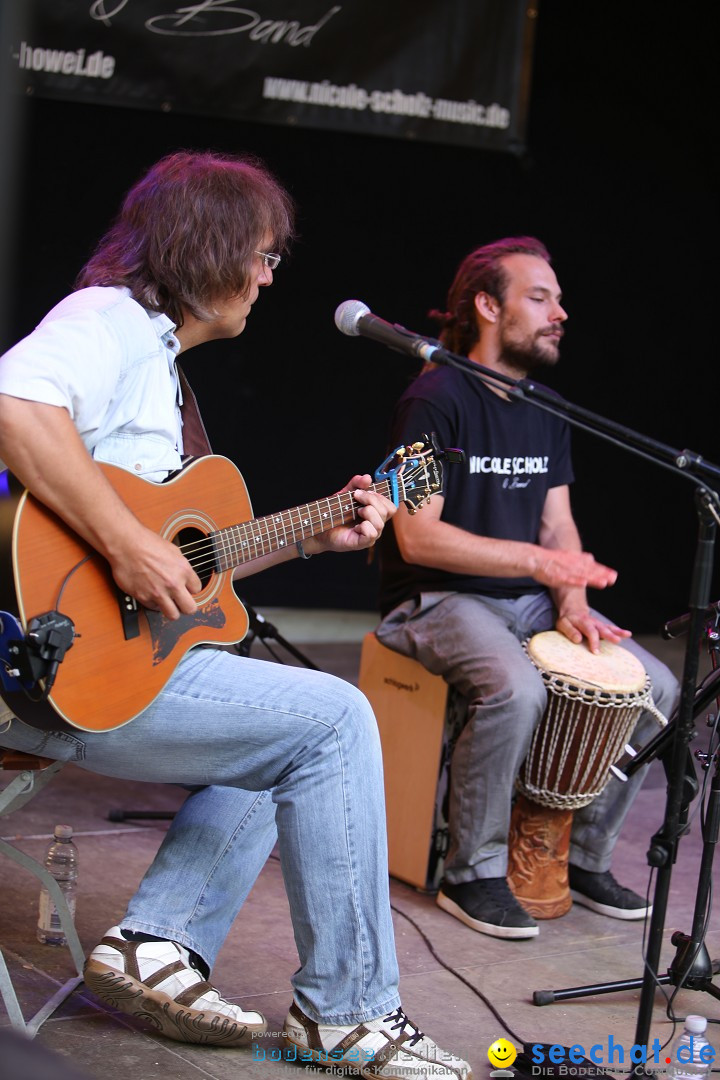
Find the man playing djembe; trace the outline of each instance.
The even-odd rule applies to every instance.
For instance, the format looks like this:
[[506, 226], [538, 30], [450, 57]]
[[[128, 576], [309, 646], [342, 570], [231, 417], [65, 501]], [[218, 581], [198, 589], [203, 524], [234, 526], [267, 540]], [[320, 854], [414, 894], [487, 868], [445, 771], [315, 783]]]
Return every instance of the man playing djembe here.
[[[508, 835], [514, 782], [547, 704], [546, 687], [523, 651], [522, 641], [553, 628], [596, 654], [602, 641], [627, 648], [639, 658], [650, 678], [655, 708], [668, 717], [677, 701], [678, 685], [669, 670], [588, 605], [585, 588], [606, 588], [618, 574], [583, 551], [570, 506], [569, 485], [573, 479], [568, 424], [527, 402], [510, 400], [499, 382], [495, 387], [457, 368], [428, 366], [400, 398], [392, 428], [393, 443], [404, 442], [418, 430], [435, 430], [441, 445], [464, 447], [467, 463], [447, 471], [445, 494], [433, 498], [418, 521], [401, 508], [383, 542], [379, 640], [441, 675], [469, 701], [468, 719], [454, 749], [451, 766], [450, 846], [437, 904], [472, 928], [498, 938], [526, 938], [538, 934], [537, 924], [518, 902], [507, 883]], [[441, 340], [446, 349], [514, 379], [557, 362], [566, 314], [547, 250], [534, 238], [504, 239], [471, 252], [460, 266], [448, 296], [447, 312], [433, 314], [442, 323]], [[644, 918], [649, 908], [640, 896], [618, 884], [610, 872], [612, 852], [625, 817], [642, 780], [640, 771], [624, 786], [614, 782], [574, 816], [569, 854], [569, 883], [574, 900], [602, 914], [623, 919]], [[634, 739], [644, 742], [658, 730], [655, 719], [645, 710], [636, 725]]]

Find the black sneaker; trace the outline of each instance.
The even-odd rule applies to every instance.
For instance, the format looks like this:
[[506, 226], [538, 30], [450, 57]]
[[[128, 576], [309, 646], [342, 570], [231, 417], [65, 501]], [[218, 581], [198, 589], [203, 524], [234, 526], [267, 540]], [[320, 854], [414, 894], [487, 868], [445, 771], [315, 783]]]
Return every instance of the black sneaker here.
[[579, 904], [604, 915], [623, 920], [636, 920], [643, 919], [651, 913], [652, 907], [640, 896], [633, 891], [623, 887], [617, 882], [610, 871], [602, 872], [591, 872], [569, 864], [569, 882], [572, 899]]
[[537, 924], [518, 902], [510, 890], [506, 877], [481, 879], [466, 883], [454, 884], [443, 882], [436, 899], [438, 906], [473, 929], [494, 937], [508, 939], [519, 939], [537, 936], [539, 931]]

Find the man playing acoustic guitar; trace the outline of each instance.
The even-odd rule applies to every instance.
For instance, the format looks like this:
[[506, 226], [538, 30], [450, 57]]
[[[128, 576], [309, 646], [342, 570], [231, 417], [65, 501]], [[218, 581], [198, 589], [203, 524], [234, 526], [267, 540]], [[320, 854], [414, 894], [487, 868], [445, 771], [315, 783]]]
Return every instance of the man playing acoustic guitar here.
[[[217, 648], [191, 648], [183, 654], [151, 702], [112, 730], [88, 730], [55, 712], [49, 722], [2, 708], [4, 745], [65, 760], [105, 775], [193, 787], [122, 919], [89, 955], [85, 982], [99, 997], [128, 1014], [153, 1018], [163, 1034], [181, 1041], [236, 1046], [247, 1044], [267, 1029], [260, 1012], [225, 1001], [207, 980], [216, 955], [277, 838], [299, 956], [284, 1037], [313, 1060], [334, 1051], [332, 1060], [388, 1078], [467, 1080], [470, 1067], [425, 1036], [402, 1012], [389, 902], [381, 758], [375, 721], [367, 701], [354, 687], [323, 673], [260, 661]], [[134, 682], [123, 670], [123, 651], [152, 637], [151, 667], [202, 609], [207, 622], [217, 615], [216, 578], [202, 563], [222, 572], [238, 561], [240, 576], [295, 557], [366, 548], [375, 542], [394, 507], [366, 476], [354, 476], [341, 494], [338, 517], [318, 506], [312, 520], [290, 515], [264, 546], [254, 535], [224, 528], [199, 545], [178, 545], [147, 524], [119, 492], [110, 465], [157, 484], [179, 468], [191, 442], [189, 419], [183, 428], [177, 357], [196, 344], [240, 335], [261, 288], [269, 285], [292, 232], [292, 208], [287, 194], [259, 161], [183, 151], [162, 160], [128, 193], [118, 218], [77, 280], [77, 290], [51, 311], [35, 330], [0, 359], [0, 456], [29, 493], [22, 515], [40, 507], [81, 552], [46, 606], [61, 611], [86, 579], [117, 585], [117, 624], [124, 628], [116, 658], [120, 681]], [[18, 594], [22, 617], [40, 615]], [[67, 662], [92, 634], [87, 630], [68, 652]], [[103, 714], [103, 696], [90, 693], [92, 708]], [[227, 533], [235, 552], [225, 559]]]

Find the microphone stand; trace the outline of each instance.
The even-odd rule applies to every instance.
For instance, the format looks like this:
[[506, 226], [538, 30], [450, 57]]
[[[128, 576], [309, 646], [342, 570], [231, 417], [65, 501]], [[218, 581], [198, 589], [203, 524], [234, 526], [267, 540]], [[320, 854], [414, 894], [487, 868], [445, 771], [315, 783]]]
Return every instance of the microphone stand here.
[[[658, 972], [673, 860], [682, 820], [688, 746], [693, 736], [693, 720], [701, 638], [709, 604], [716, 526], [720, 521], [720, 500], [710, 481], [720, 488], [720, 469], [692, 451], [674, 449], [564, 400], [526, 379], [516, 380], [439, 347], [432, 347], [430, 362], [459, 368], [494, 389], [503, 388], [511, 400], [524, 400], [568, 421], [572, 425], [690, 480], [696, 486], [695, 499], [698, 521], [698, 532], [688, 607], [690, 614], [680, 697], [667, 766], [668, 780], [664, 821], [653, 839], [648, 855], [648, 863], [658, 869], [635, 1037], [636, 1045], [648, 1046], [655, 990], [660, 981]], [[634, 1070], [636, 1075], [652, 1076], [640, 1063]], [[695, 986], [690, 982], [689, 987], [708, 990], [708, 985]]]
[[253, 641], [257, 638], [262, 642], [269, 653], [277, 660], [282, 662], [267, 641], [274, 641], [306, 667], [313, 670], [321, 670], [317, 665], [282, 636], [274, 625], [270, 623], [243, 598], [239, 598], [245, 609], [249, 619], [249, 629], [244, 639], [233, 647], [242, 656], [249, 656]]

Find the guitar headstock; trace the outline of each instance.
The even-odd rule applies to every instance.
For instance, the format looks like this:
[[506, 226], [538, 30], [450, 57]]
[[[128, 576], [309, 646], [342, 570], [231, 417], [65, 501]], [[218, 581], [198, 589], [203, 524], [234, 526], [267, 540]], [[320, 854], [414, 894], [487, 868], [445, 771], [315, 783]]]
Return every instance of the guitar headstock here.
[[440, 450], [435, 434], [422, 434], [421, 441], [397, 447], [375, 471], [375, 480], [387, 481], [390, 489], [388, 496], [398, 507], [402, 501], [406, 506], [413, 515], [433, 494], [441, 492], [443, 483], [443, 462], [454, 463], [464, 460], [464, 451], [455, 449]]

